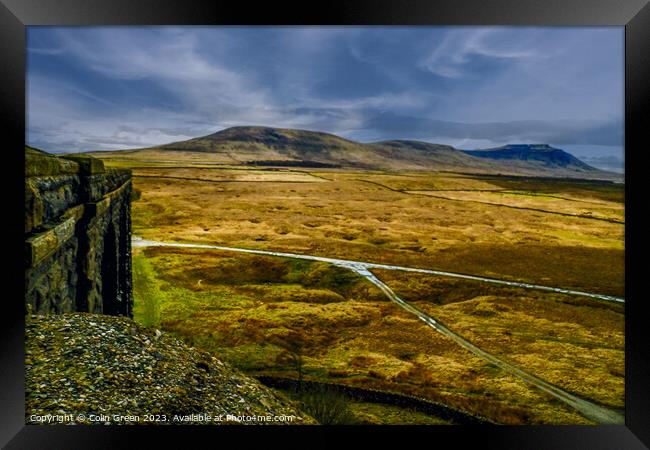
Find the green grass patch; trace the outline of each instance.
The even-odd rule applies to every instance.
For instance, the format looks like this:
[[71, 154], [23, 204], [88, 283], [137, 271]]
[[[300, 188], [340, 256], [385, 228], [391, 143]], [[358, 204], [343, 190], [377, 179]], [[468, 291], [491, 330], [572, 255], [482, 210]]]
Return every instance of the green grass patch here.
[[[575, 417], [561, 419], [558, 411], [545, 409], [543, 398], [523, 384], [485, 366], [482, 361], [460, 351], [455, 344], [427, 327], [392, 303], [373, 285], [353, 272], [324, 263], [196, 249], [138, 248], [134, 257], [134, 275], [136, 320], [151, 323], [178, 336], [191, 345], [213, 353], [221, 359], [252, 375], [268, 375], [296, 377], [301, 373], [305, 379], [368, 386], [375, 389], [399, 392], [445, 402], [469, 411], [484, 411], [486, 402], [491, 405], [488, 416], [502, 423], [534, 423], [575, 422]], [[454, 293], [460, 286], [456, 283], [430, 290], [425, 279], [415, 285], [403, 284], [413, 294], [434, 293], [444, 298], [440, 303], [451, 307], [457, 299]], [[368, 406], [357, 415], [365, 423], [380, 423], [381, 412]], [[528, 419], [529, 407], [539, 405], [545, 412]], [[490, 397], [503, 396], [503, 403], [492, 405]], [[427, 424], [426, 419], [413, 417], [404, 420]], [[387, 422], [396, 421], [398, 413], [394, 412]]]
[[453, 424], [452, 422], [414, 410], [386, 404], [362, 402], [351, 402], [349, 406], [358, 424], [377, 425], [448, 425]]
[[146, 326], [157, 326], [160, 322], [160, 300], [162, 296], [160, 291], [155, 272], [150, 262], [140, 253], [134, 253], [132, 260], [133, 279], [136, 280], [133, 287], [134, 305], [134, 320], [139, 323]]

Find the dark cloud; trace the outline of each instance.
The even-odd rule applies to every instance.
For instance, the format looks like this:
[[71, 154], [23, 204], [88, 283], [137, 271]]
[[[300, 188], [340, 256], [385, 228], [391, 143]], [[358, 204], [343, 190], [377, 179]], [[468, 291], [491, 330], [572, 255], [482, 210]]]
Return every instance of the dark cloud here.
[[621, 154], [623, 142], [623, 29], [619, 27], [589, 28], [523, 27], [76, 27], [28, 27], [27, 141], [45, 149], [74, 151], [142, 147], [205, 135], [233, 125], [262, 125], [325, 131], [364, 141], [405, 138], [445, 143], [464, 148], [479, 148], [519, 142], [537, 142], [558, 145], [594, 146]]
[[604, 124], [588, 122], [580, 122], [568, 123], [564, 121], [554, 122], [531, 120], [504, 122], [474, 123], [462, 123], [396, 115], [391, 113], [383, 113], [368, 117], [365, 123], [366, 128], [380, 130], [380, 135], [384, 138], [401, 138], [430, 140], [438, 138], [444, 138], [478, 140], [487, 140], [497, 143], [506, 141], [517, 142], [530, 142], [562, 144], [585, 144], [610, 146], [620, 144], [624, 127], [618, 119]]

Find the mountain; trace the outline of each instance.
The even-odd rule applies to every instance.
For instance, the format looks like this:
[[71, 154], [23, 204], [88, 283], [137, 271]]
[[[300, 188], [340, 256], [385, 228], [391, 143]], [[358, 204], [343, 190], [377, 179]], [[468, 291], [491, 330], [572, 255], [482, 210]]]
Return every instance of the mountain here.
[[475, 167], [487, 170], [494, 165], [469, 156], [450, 146], [414, 141], [386, 141], [371, 143], [362, 143], [346, 139], [332, 134], [307, 130], [274, 128], [253, 126], [242, 126], [229, 128], [206, 136], [159, 146], [157, 150], [180, 152], [198, 152], [230, 158], [231, 162], [241, 164], [267, 166], [352, 168], [386, 170], [450, 170]]
[[407, 160], [423, 168], [439, 168], [452, 167], [457, 168], [490, 170], [496, 168], [494, 164], [487, 161], [482, 161], [474, 157], [467, 155], [451, 146], [410, 140], [389, 140], [365, 144], [373, 147], [374, 151], [380, 154], [389, 160]]
[[365, 145], [326, 133], [293, 129], [286, 129], [252, 126], [242, 126], [229, 128], [206, 136], [160, 146], [158, 149], [176, 151], [204, 152], [214, 154], [226, 154], [236, 162], [253, 164], [258, 163], [267, 163], [302, 162], [309, 166], [311, 162], [336, 166], [359, 166], [373, 159], [371, 153]]
[[323, 132], [255, 126], [236, 126], [209, 135], [150, 148], [107, 152], [90, 152], [101, 158], [128, 157], [133, 159], [166, 160], [170, 159], [197, 162], [259, 166], [363, 169], [373, 170], [458, 171], [469, 173], [477, 173], [542, 176], [596, 178], [611, 179], [614, 175], [589, 166], [566, 152], [544, 145], [510, 145], [494, 149], [475, 151], [462, 151], [450, 146], [410, 140], [391, 140], [368, 143], [361, 143]]
[[234, 147], [254, 149], [261, 147], [265, 149], [269, 148], [277, 150], [284, 154], [291, 155], [295, 154], [300, 156], [326, 154], [344, 148], [359, 146], [361, 144], [331, 134], [320, 132], [292, 129], [285, 129], [255, 126], [242, 126], [228, 128], [209, 135], [185, 141], [172, 143], [158, 147], [170, 150], [185, 150], [211, 152], [221, 150], [225, 147]]
[[559, 168], [580, 171], [597, 171], [598, 169], [588, 165], [572, 155], [560, 149], [554, 148], [546, 144], [511, 144], [496, 148], [481, 150], [465, 150], [464, 153], [475, 157], [498, 161], [524, 161], [542, 166], [546, 168]]

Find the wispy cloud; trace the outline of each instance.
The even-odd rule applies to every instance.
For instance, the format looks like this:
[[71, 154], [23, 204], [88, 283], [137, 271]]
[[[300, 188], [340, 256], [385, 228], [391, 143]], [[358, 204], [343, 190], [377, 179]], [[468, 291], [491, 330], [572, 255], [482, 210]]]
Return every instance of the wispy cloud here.
[[518, 40], [510, 40], [505, 44], [494, 40], [501, 35], [510, 33], [506, 29], [482, 28], [461, 28], [449, 31], [444, 38], [433, 50], [430, 55], [421, 60], [419, 65], [429, 71], [440, 76], [450, 78], [457, 78], [471, 74], [476, 75], [472, 61], [477, 57], [500, 60], [521, 60], [540, 56], [537, 50], [531, 46], [530, 42]]
[[413, 27], [57, 27], [28, 29], [27, 141], [46, 150], [73, 151], [143, 147], [205, 135], [233, 125], [260, 125], [301, 128], [332, 132], [353, 139], [415, 138], [471, 147], [497, 145], [508, 142], [546, 142], [558, 145], [598, 145], [621, 149], [623, 106], [622, 30], [613, 28]]
[[614, 146], [621, 142], [623, 130], [623, 124], [619, 121], [593, 121], [589, 120], [559, 121], [538, 121], [532, 120], [501, 122], [471, 123], [454, 122], [396, 115], [389, 113], [383, 113], [369, 118], [366, 127], [373, 129], [382, 130], [383, 138], [390, 138], [401, 134], [403, 138], [428, 140], [429, 141], [444, 138], [462, 139], [468, 141], [476, 141], [481, 140], [495, 144], [512, 142], [531, 143], [552, 143], [558, 145], [580, 145], [585, 144]]
[[155, 83], [194, 106], [214, 105], [214, 101], [244, 107], [257, 107], [270, 104], [272, 100], [268, 94], [268, 89], [258, 86], [253, 86], [243, 73], [229, 69], [220, 60], [200, 54], [199, 47], [201, 43], [197, 36], [190, 31], [155, 31], [148, 29], [117, 31], [113, 29], [89, 30], [89, 39], [82, 40], [70, 33], [61, 33], [61, 43], [80, 64], [102, 75], [110, 80], [134, 80]]
[[27, 49], [28, 54], [41, 55], [45, 55], [49, 56], [58, 55], [62, 54], [65, 50], [62, 48], [43, 48], [31, 47]]

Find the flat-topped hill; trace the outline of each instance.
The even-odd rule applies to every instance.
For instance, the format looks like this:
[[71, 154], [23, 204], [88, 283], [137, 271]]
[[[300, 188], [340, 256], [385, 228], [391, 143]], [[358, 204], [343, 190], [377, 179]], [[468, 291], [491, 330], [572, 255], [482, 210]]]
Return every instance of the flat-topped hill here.
[[581, 172], [589, 172], [598, 171], [598, 169], [588, 165], [567, 152], [563, 150], [552, 147], [546, 144], [512, 144], [496, 148], [472, 151], [465, 151], [466, 154], [477, 157], [484, 158], [490, 160], [507, 161], [523, 161], [537, 163], [549, 168], [560, 168], [569, 169]]
[[451, 146], [412, 140], [391, 140], [368, 143], [357, 142], [328, 133], [307, 130], [252, 126], [238, 126], [225, 129], [205, 136], [143, 149], [90, 153], [101, 158], [123, 158], [156, 161], [190, 161], [195, 163], [236, 164], [287, 167], [338, 168], [398, 171], [458, 171], [468, 173], [476, 173], [602, 179], [622, 179], [621, 175], [610, 173], [591, 167], [564, 151], [546, 146], [524, 146], [516, 145], [485, 151], [462, 151]]

